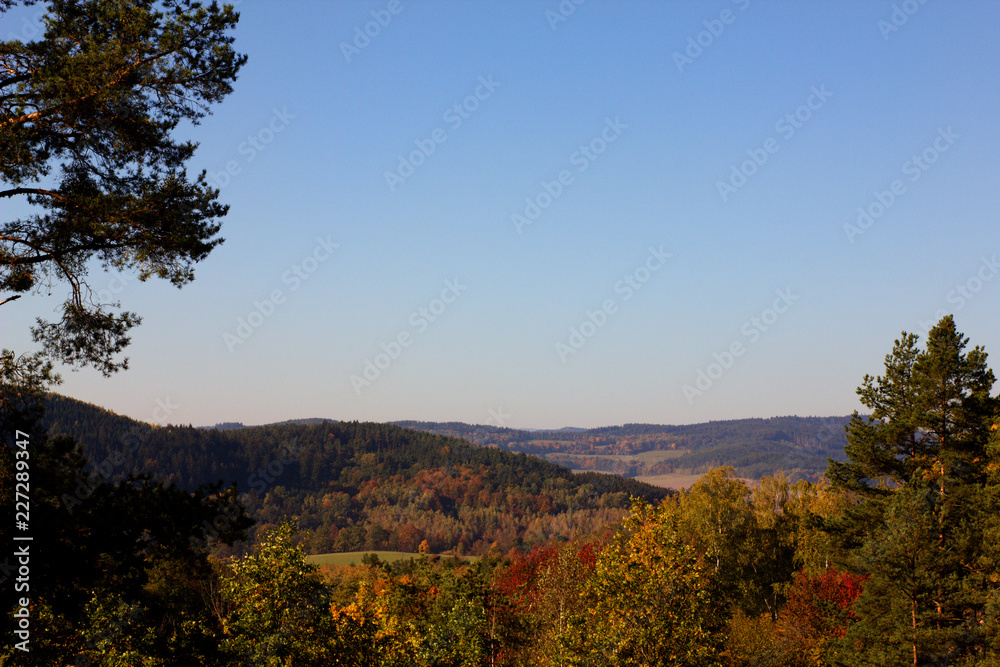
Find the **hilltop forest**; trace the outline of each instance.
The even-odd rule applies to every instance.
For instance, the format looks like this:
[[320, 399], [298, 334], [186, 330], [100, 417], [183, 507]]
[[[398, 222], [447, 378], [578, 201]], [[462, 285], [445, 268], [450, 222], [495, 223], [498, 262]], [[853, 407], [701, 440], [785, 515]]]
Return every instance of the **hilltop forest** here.
[[257, 519], [259, 528], [273, 527], [288, 517], [297, 517], [299, 529], [295, 536], [311, 552], [382, 550], [416, 552], [422, 542], [434, 553], [485, 554], [491, 549], [529, 548], [595, 531], [624, 517], [633, 496], [655, 502], [669, 495], [667, 490], [620, 477], [596, 473], [574, 474], [569, 469], [531, 456], [473, 445], [465, 441], [385, 424], [322, 421], [222, 430], [144, 424], [62, 396], [49, 395], [42, 427], [53, 433], [74, 436], [91, 463], [79, 481], [80, 489], [62, 500], [69, 509], [87, 498], [89, 488], [103, 481], [114, 482], [149, 471], [156, 479], [189, 490], [214, 482], [236, 486], [249, 513]]

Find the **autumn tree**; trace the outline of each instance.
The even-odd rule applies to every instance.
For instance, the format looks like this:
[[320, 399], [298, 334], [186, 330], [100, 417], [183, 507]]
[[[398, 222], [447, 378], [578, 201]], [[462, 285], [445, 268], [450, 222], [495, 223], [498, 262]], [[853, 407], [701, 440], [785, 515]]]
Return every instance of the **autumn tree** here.
[[222, 585], [222, 597], [227, 607], [223, 622], [225, 635], [224, 648], [240, 664], [251, 664], [263, 667], [279, 667], [290, 664], [303, 666], [336, 664], [348, 658], [337, 640], [329, 590], [324, 584], [315, 567], [306, 563], [304, 552], [292, 543], [293, 525], [287, 522], [262, 537], [253, 553], [231, 564], [224, 575]]
[[776, 633], [790, 655], [789, 664], [816, 667], [825, 664], [824, 656], [830, 640], [845, 636], [848, 626], [857, 618], [851, 609], [863, 589], [865, 578], [829, 568], [821, 574], [811, 575], [805, 572], [798, 572], [788, 594], [788, 599], [779, 615]]
[[710, 470], [679, 497], [679, 523], [686, 541], [704, 556], [706, 563], [712, 570], [713, 585], [731, 609], [738, 609], [752, 617], [766, 612], [775, 618], [780, 600], [777, 587], [791, 579], [795, 549], [795, 523], [783, 510], [790, 496], [787, 480], [777, 477], [763, 478], [755, 491], [736, 476], [731, 466]]
[[713, 565], [682, 539], [674, 504], [668, 500], [654, 508], [638, 500], [623, 525], [623, 531], [601, 551], [593, 573], [585, 585], [586, 610], [574, 621], [574, 633], [568, 637], [580, 664], [651, 666], [664, 664], [702, 666], [719, 664], [720, 631], [725, 619], [718, 601], [713, 595], [711, 584]]

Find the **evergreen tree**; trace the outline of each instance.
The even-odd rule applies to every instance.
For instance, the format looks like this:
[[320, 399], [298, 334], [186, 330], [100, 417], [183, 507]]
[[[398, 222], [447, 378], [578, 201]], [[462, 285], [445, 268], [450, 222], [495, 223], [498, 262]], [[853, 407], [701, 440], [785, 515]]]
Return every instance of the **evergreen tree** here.
[[926, 349], [918, 350], [916, 336], [904, 333], [886, 360], [884, 377], [865, 377], [859, 396], [872, 413], [866, 421], [855, 414], [848, 429], [848, 463], [831, 462], [828, 474], [835, 487], [854, 495], [855, 503], [828, 524], [852, 550], [855, 566], [870, 577], [855, 607], [859, 618], [837, 650], [837, 664], [923, 664], [974, 659], [985, 651], [984, 616], [996, 565], [983, 562], [984, 534], [990, 520], [991, 491], [987, 484], [990, 430], [997, 400], [989, 395], [995, 378], [986, 364], [987, 354], [979, 346], [966, 352], [967, 339], [956, 330], [952, 317], [947, 315], [929, 334]]
[[[46, 32], [38, 42], [0, 41], [0, 201], [20, 201], [28, 206], [24, 217], [0, 221], [0, 307], [18, 308], [14, 300], [62, 282], [70, 289], [58, 322], [39, 321], [32, 333], [48, 358], [69, 364], [93, 366], [108, 375], [128, 365], [115, 357], [129, 342], [129, 330], [141, 320], [134, 312], [115, 313], [118, 305], [90, 288], [86, 274], [95, 261], [106, 270], [135, 270], [140, 281], [155, 276], [181, 286], [193, 279], [193, 266], [221, 242], [217, 220], [228, 212], [217, 200], [219, 192], [207, 183], [205, 172], [192, 179], [184, 169], [197, 144], [175, 140], [172, 134], [182, 121], [196, 123], [227, 95], [246, 57], [233, 51], [230, 31], [239, 19], [232, 6], [205, 5], [195, 0], [53, 0], [42, 18]], [[45, 381], [32, 357], [5, 353], [4, 376], [14, 375], [8, 364]], [[15, 3], [11, 0], [0, 1], [0, 16]]]

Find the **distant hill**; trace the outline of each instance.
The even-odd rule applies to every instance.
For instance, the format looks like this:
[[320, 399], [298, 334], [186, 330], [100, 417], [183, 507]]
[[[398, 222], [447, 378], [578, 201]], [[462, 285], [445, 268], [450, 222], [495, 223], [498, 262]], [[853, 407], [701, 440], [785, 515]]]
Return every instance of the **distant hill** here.
[[562, 429], [554, 431], [533, 431], [453, 422], [443, 423], [410, 421], [394, 422], [399, 425], [436, 434], [462, 438], [480, 445], [535, 455], [577, 470], [594, 470], [634, 477], [699, 474], [721, 465], [733, 466], [739, 476], [753, 479], [783, 471], [793, 479], [817, 479], [825, 472], [829, 458], [845, 461], [844, 448], [847, 444], [844, 429], [851, 417], [790, 417], [756, 418], [683, 425], [630, 424], [589, 429]]
[[[335, 420], [320, 418], [304, 418], [302, 419], [292, 419], [274, 423], [268, 425], [299, 424], [316, 424], [329, 421], [335, 422], [339, 420]], [[247, 428], [247, 425], [240, 422], [223, 422], [210, 426], [198, 427], [204, 429], [225, 430], [229, 430], [241, 428]]]
[[[722, 464], [733, 466], [741, 477], [753, 479], [783, 471], [791, 478], [816, 480], [825, 472], [829, 457], [843, 462], [846, 443], [844, 428], [851, 417], [807, 417], [790, 416], [719, 421], [688, 425], [629, 424], [588, 429], [568, 427], [553, 430], [539, 429], [517, 429], [453, 422], [400, 421], [391, 423], [402, 427], [465, 440], [478, 445], [537, 456], [577, 471], [590, 470], [646, 479], [674, 475], [692, 478]], [[313, 418], [290, 420], [277, 424], [314, 424], [329, 420]], [[243, 424], [215, 426], [235, 429]]]
[[654, 502], [670, 494], [667, 490], [617, 476], [594, 473], [575, 474], [568, 468], [531, 456], [472, 444], [463, 440], [387, 424], [307, 420], [314, 423], [292, 423], [222, 430], [145, 424], [66, 397], [50, 395], [44, 425], [51, 432], [75, 436], [90, 459], [91, 469], [112, 481], [143, 472], [185, 488], [218, 481], [237, 484], [247, 507], [259, 521], [258, 530], [295, 516], [308, 551], [315, 553], [368, 550], [416, 552], [423, 541], [431, 552], [485, 553], [494, 545], [503, 550], [525, 548], [599, 530], [623, 517], [634, 495]]
[[844, 427], [849, 418], [788, 417], [726, 421], [680, 426], [635, 424], [580, 430], [530, 431], [461, 423], [411, 422], [384, 424], [305, 419], [263, 426], [210, 429], [146, 424], [64, 396], [49, 396], [45, 425], [51, 432], [74, 435], [91, 461], [92, 469], [111, 480], [146, 472], [187, 489], [218, 481], [237, 485], [247, 506], [264, 529], [290, 516], [297, 517], [306, 548], [313, 553], [368, 550], [415, 552], [424, 540], [431, 552], [484, 553], [495, 545], [504, 550], [528, 547], [601, 529], [624, 516], [633, 495], [656, 501], [671, 493], [629, 477], [671, 485], [721, 465], [733, 465], [739, 476], [751, 479], [783, 470], [793, 478], [817, 478], [827, 467], [827, 456], [843, 461]]

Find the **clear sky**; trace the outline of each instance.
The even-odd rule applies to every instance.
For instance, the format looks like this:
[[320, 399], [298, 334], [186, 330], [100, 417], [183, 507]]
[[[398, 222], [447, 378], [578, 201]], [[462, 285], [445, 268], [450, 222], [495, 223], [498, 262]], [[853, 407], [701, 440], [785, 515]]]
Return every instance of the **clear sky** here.
[[[370, 420], [452, 420], [527, 428], [586, 427], [634, 422], [683, 423], [750, 417], [845, 414], [860, 407], [855, 392], [865, 373], [881, 374], [883, 359], [902, 330], [923, 333], [943, 313], [954, 313], [959, 329], [1000, 359], [1000, 122], [1000, 52], [996, 44], [1000, 4], [990, 1], [817, 2], [783, 1], [642, 2], [630, 0], [290, 2], [242, 1], [235, 46], [250, 57], [231, 95], [200, 126], [180, 131], [201, 143], [192, 170], [207, 169], [231, 208], [222, 228], [226, 242], [197, 267], [195, 282], [183, 288], [93, 272], [90, 284], [145, 317], [128, 350], [132, 368], [108, 380], [91, 370], [64, 371], [61, 392], [142, 420], [205, 425], [227, 420], [255, 424], [301, 417]], [[27, 329], [36, 316], [52, 317], [61, 295], [21, 299], [0, 309], [3, 347], [31, 349]], [[33, 31], [29, 11], [0, 26], [4, 38]]]

